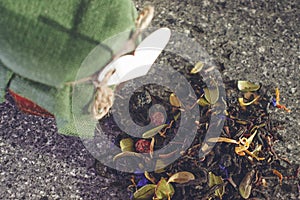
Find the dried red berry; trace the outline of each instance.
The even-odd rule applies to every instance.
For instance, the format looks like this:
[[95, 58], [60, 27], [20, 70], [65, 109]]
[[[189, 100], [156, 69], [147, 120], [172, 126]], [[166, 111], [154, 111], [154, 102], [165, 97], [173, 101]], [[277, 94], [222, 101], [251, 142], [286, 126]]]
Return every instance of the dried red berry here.
[[135, 144], [136, 151], [140, 153], [149, 153], [150, 151], [150, 141], [143, 139], [139, 139], [141, 140], [138, 140]]

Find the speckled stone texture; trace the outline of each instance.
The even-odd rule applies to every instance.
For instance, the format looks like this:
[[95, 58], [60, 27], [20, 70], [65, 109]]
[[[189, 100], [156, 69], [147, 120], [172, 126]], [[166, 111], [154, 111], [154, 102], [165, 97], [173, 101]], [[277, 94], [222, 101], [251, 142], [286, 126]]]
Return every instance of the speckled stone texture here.
[[[161, 27], [168, 27], [178, 32], [184, 33], [188, 36], [196, 39], [215, 60], [223, 75], [235, 80], [249, 80], [280, 88], [282, 98], [281, 102], [291, 109], [291, 114], [276, 109], [271, 116], [284, 122], [284, 129], [280, 131], [284, 141], [276, 144], [276, 149], [279, 155], [286, 157], [294, 164], [300, 164], [299, 133], [300, 128], [299, 109], [300, 98], [299, 87], [300, 33], [299, 29], [300, 9], [298, 0], [287, 0], [279, 1], [273, 0], [266, 2], [262, 0], [255, 1], [247, 0], [215, 0], [211, 1], [203, 0], [154, 0], [149, 2], [156, 7], [155, 17], [152, 26]], [[94, 158], [86, 151], [79, 138], [58, 135], [54, 120], [25, 115], [21, 113], [8, 101], [0, 106], [0, 199], [88, 199], [129, 199], [125, 188], [121, 188], [113, 173], [105, 178], [96, 174], [93, 168]], [[299, 193], [284, 193], [280, 191], [273, 199], [299, 199]], [[148, 2], [140, 0], [135, 0], [138, 10]]]

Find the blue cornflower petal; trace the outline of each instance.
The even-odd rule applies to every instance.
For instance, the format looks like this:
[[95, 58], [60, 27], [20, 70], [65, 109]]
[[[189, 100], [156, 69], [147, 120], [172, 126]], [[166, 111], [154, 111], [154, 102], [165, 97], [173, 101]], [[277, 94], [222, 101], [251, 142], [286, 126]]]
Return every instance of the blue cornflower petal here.
[[271, 102], [274, 107], [276, 107], [277, 103], [275, 98], [273, 97], [271, 100]]

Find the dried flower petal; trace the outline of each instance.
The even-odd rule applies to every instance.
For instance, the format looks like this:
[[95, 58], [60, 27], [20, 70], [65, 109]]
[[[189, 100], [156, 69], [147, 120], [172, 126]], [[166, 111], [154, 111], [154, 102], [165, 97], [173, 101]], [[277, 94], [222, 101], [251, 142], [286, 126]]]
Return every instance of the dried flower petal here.
[[278, 170], [274, 169], [273, 172], [273, 174], [277, 175], [279, 177], [280, 185], [282, 185], [283, 176]]

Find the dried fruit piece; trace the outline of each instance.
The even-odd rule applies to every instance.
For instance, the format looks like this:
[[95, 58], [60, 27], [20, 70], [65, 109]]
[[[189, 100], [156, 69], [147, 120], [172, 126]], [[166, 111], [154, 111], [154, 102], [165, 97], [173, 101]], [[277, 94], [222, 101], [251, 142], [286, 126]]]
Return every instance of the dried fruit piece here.
[[248, 81], [238, 81], [237, 86], [238, 84], [238, 89], [243, 92], [249, 92], [258, 91], [256, 90], [260, 89], [260, 85], [252, 83]]
[[189, 72], [192, 74], [195, 74], [199, 72], [203, 69], [204, 65], [204, 63], [200, 61], [198, 62], [197, 62], [193, 69]]
[[192, 173], [185, 171], [181, 172], [179, 172], [174, 174], [169, 178], [168, 183], [172, 182], [179, 183], [185, 183], [195, 179], [195, 177]]
[[149, 153], [150, 151], [150, 143], [149, 141], [144, 139], [142, 139], [138, 140], [135, 144], [135, 148], [137, 152], [142, 153]]
[[148, 184], [144, 186], [137, 190], [133, 195], [133, 199], [136, 200], [147, 200], [152, 199], [153, 195], [154, 197], [156, 185], [154, 184]]

